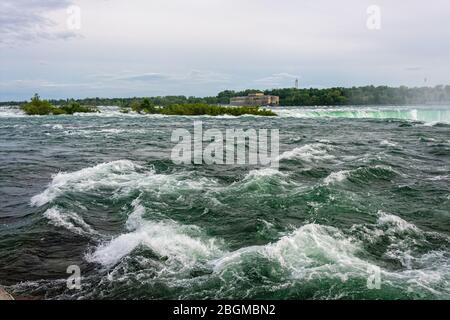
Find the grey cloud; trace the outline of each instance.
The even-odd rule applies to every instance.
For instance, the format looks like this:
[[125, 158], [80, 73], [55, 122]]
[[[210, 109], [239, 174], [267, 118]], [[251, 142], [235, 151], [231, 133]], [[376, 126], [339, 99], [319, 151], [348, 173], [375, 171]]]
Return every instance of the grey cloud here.
[[214, 82], [216, 83], [221, 82], [225, 83], [230, 80], [230, 76], [225, 74], [218, 73], [210, 71], [193, 70], [188, 73], [182, 74], [173, 74], [153, 73], [131, 74], [115, 76], [101, 75], [97, 77], [102, 78], [105, 80], [116, 81], [125, 81], [148, 82], [162, 82], [185, 83], [209, 83]]
[[421, 71], [422, 69], [422, 67], [418, 66], [413, 66], [405, 68], [406, 71]]
[[[425, 76], [429, 85], [449, 82], [450, 24], [448, 17], [450, 0], [433, 0], [431, 4], [420, 0], [347, 0], [344, 4], [329, 0], [270, 0], [219, 0], [215, 1], [199, 0], [138, 0], [126, 2], [121, 0], [0, 0], [0, 81], [28, 78], [54, 80], [60, 87], [39, 83], [26, 85], [14, 82], [6, 89], [0, 90], [2, 96], [29, 96], [35, 92], [57, 96], [119, 96], [174, 94], [199, 95], [213, 95], [225, 89], [292, 87], [297, 76], [301, 87], [320, 87], [366, 85], [423, 85]], [[69, 39], [75, 35], [57, 22], [64, 24], [65, 8], [73, 2], [82, 6], [82, 33], [85, 38], [74, 46], [62, 41], [53, 41], [51, 49], [41, 45], [35, 39]], [[366, 10], [372, 3], [381, 6], [381, 30], [369, 30], [366, 24], [368, 16]], [[83, 87], [62, 87], [60, 82], [89, 83]], [[1, 41], [16, 43], [12, 47], [3, 50]], [[49, 66], [40, 65], [38, 61], [49, 61]]]
[[226, 74], [224, 74], [208, 71], [193, 70], [186, 76], [185, 80], [186, 80], [199, 83], [206, 82], [210, 83], [213, 82], [222, 82], [226, 83], [230, 81], [230, 76]]
[[72, 0], [3, 0], [0, 4], [0, 43], [12, 45], [18, 42], [35, 41], [40, 39], [51, 40], [63, 39], [65, 40], [78, 36], [73, 32], [56, 30], [56, 26], [55, 22], [46, 17], [46, 14], [52, 11], [64, 9], [73, 4]]
[[270, 75], [270, 76], [255, 80], [255, 82], [260, 83], [258, 84], [277, 86], [285, 84], [288, 82], [292, 82], [296, 80], [294, 79], [299, 79], [299, 76], [288, 73], [277, 73]]
[[124, 76], [115, 78], [115, 80], [135, 81], [140, 81], [144, 82], [153, 81], [158, 81], [165, 80], [169, 79], [169, 76], [163, 74], [157, 73], [148, 73], [144, 74], [134, 75], [128, 76]]

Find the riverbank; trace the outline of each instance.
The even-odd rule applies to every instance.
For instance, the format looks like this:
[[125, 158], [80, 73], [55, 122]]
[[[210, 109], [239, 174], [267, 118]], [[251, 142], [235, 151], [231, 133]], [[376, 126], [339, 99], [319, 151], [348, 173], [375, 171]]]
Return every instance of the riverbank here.
[[7, 291], [0, 287], [0, 301], [13, 300], [15, 300], [12, 295], [7, 292]]

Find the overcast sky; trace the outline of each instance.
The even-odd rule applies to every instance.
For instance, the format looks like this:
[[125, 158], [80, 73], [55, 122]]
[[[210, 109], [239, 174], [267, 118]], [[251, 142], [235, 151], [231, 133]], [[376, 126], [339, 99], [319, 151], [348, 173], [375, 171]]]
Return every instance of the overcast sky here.
[[[35, 91], [47, 98], [145, 96], [178, 94], [204, 96], [216, 94], [224, 89], [267, 88], [292, 87], [297, 77], [301, 87], [320, 87], [366, 85], [418, 86], [427, 85], [450, 84], [450, 1], [446, 0], [341, 0], [129, 0], [0, 0], [0, 100], [28, 99]], [[368, 29], [367, 21], [373, 28], [376, 14], [367, 14], [367, 8], [376, 4], [381, 10], [380, 29]], [[76, 7], [81, 9], [79, 21]]]

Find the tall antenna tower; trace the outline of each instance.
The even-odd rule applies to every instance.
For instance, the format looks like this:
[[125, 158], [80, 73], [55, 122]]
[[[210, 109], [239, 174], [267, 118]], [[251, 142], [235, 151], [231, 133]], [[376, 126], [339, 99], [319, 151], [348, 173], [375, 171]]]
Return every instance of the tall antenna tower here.
[[299, 81], [297, 78], [295, 81], [295, 89], [298, 89], [299, 87]]

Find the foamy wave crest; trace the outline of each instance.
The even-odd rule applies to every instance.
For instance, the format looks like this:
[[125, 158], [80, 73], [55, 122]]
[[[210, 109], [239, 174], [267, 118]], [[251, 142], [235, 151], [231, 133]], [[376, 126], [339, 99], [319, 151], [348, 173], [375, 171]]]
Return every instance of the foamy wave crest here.
[[252, 170], [241, 180], [233, 183], [225, 188], [220, 188], [221, 192], [236, 192], [242, 194], [249, 193], [251, 196], [255, 194], [255, 190], [259, 190], [258, 192], [270, 193], [277, 192], [284, 192], [286, 186], [292, 185], [296, 185], [294, 181], [288, 179], [288, 174], [282, 172], [277, 169], [271, 168], [264, 168]]
[[116, 128], [98, 129], [88, 129], [70, 128], [72, 129], [63, 131], [64, 134], [70, 136], [76, 136], [89, 137], [97, 135], [110, 136], [125, 134], [142, 134], [146, 132], [144, 129], [120, 129]]
[[385, 226], [389, 227], [388, 231], [391, 232], [403, 232], [408, 231], [415, 232], [419, 232], [419, 230], [414, 224], [410, 223], [399, 217], [395, 215], [384, 213], [386, 212], [380, 211], [378, 213], [379, 217], [377, 222], [381, 226]]
[[329, 185], [340, 182], [344, 181], [348, 176], [350, 172], [351, 171], [345, 170], [341, 170], [343, 171], [334, 172], [332, 173], [324, 179], [324, 183], [325, 185]]
[[74, 212], [61, 209], [62, 208], [54, 207], [47, 210], [44, 215], [48, 220], [49, 218], [50, 223], [58, 227], [61, 227], [80, 235], [88, 235], [99, 234], [78, 215]]
[[285, 174], [276, 169], [270, 168], [266, 168], [262, 169], [252, 170], [245, 176], [244, 181], [267, 177], [278, 176], [282, 177], [287, 175], [285, 175]]
[[358, 183], [367, 183], [372, 180], [381, 179], [391, 179], [396, 176], [401, 174], [390, 167], [391, 166], [376, 165], [374, 166], [364, 167], [360, 167], [355, 169], [349, 170], [344, 170], [333, 172], [328, 176], [323, 181], [325, 185], [330, 185], [338, 183], [346, 180], [347, 179], [351, 178], [353, 182]]
[[[381, 235], [389, 240], [389, 244], [384, 255], [395, 261], [398, 261], [401, 265], [409, 270], [413, 269], [413, 264], [416, 264], [423, 257], [414, 255], [414, 252], [420, 243], [424, 244], [426, 243], [425, 234], [416, 226], [395, 215], [389, 214], [379, 211], [377, 223], [381, 232], [375, 239], [380, 242], [380, 235]], [[424, 267], [428, 267], [425, 264]]]
[[[383, 230], [381, 234], [388, 238], [390, 243], [384, 255], [391, 259], [399, 261], [406, 270], [398, 272], [386, 272], [386, 277], [397, 280], [400, 283], [406, 283], [410, 291], [426, 289], [425, 290], [440, 297], [444, 293], [450, 294], [450, 258], [447, 252], [439, 249], [430, 251], [426, 253], [422, 253], [421, 247], [425, 245], [429, 245], [427, 238], [431, 236], [433, 238], [438, 237], [442, 237], [442, 235], [423, 231], [415, 225], [395, 215], [379, 211], [377, 223], [379, 227]], [[448, 243], [450, 239], [446, 239]]]
[[98, 108], [99, 112], [89, 113], [75, 113], [74, 116], [79, 117], [103, 117], [107, 118], [114, 117], [143, 117], [156, 118], [169, 117], [165, 115], [153, 114], [140, 114], [136, 112], [132, 111], [130, 111], [126, 113], [121, 112], [121, 108], [120, 108], [116, 106], [99, 106]]
[[340, 277], [344, 280], [353, 272], [365, 273], [370, 264], [362, 259], [357, 258], [356, 254], [360, 249], [359, 245], [354, 240], [347, 238], [336, 228], [314, 224], [310, 224], [300, 228], [290, 235], [282, 238], [276, 243], [266, 246], [264, 252], [266, 256], [273, 260], [278, 261], [280, 265], [289, 270], [294, 278], [303, 278], [307, 276], [313, 276], [310, 271], [326, 273], [329, 275], [334, 274]]
[[450, 176], [448, 175], [438, 175], [440, 176], [436, 176], [431, 178], [427, 178], [427, 180], [432, 181], [438, 181], [445, 180], [449, 180]]
[[273, 109], [280, 117], [307, 118], [344, 118], [367, 119], [395, 119], [416, 121], [420, 121], [428, 123], [439, 122], [446, 123], [450, 123], [450, 111], [444, 109], [428, 108], [421, 108], [423, 109], [407, 107], [399, 108], [386, 107], [382, 108], [357, 107], [350, 107], [328, 108], [321, 107], [321, 108], [310, 109], [300, 108], [285, 108]]
[[397, 146], [397, 144], [391, 141], [384, 139], [386, 140], [382, 140], [380, 143], [381, 146], [386, 146], [393, 147]]
[[24, 112], [17, 107], [0, 107], [0, 118], [11, 118], [24, 117], [26, 116]]
[[53, 130], [60, 130], [64, 129], [64, 126], [61, 124], [43, 124], [42, 126], [47, 128], [51, 128]]
[[329, 152], [332, 148], [332, 147], [322, 143], [316, 143], [312, 144], [308, 144], [283, 153], [279, 158], [280, 162], [282, 160], [299, 159], [304, 161], [310, 163], [318, 161], [331, 160], [335, 158], [333, 155], [329, 154]]
[[99, 164], [93, 167], [87, 168], [71, 173], [59, 173], [54, 176], [52, 181], [47, 189], [43, 192], [31, 198], [31, 206], [41, 206], [52, 201], [64, 192], [72, 190], [79, 191], [89, 191], [101, 185], [119, 186], [121, 182], [131, 179], [136, 173], [136, 169], [140, 167], [129, 160], [121, 160], [112, 162]]
[[171, 221], [148, 221], [144, 219], [145, 209], [138, 200], [133, 203], [135, 209], [130, 215], [127, 222], [127, 227], [130, 232], [119, 236], [109, 242], [103, 244], [96, 248], [94, 252], [87, 255], [86, 259], [90, 262], [98, 263], [106, 267], [110, 267], [116, 264], [122, 259], [140, 246], [151, 250], [152, 252], [163, 260], [164, 270], [168, 272], [173, 272], [192, 268], [200, 261], [205, 261], [221, 254], [221, 252], [214, 239], [201, 239], [199, 228], [192, 226], [183, 226]]
[[239, 250], [228, 254], [214, 262], [214, 268], [215, 272], [226, 272], [228, 268], [240, 263], [245, 255], [258, 255], [278, 264], [285, 270], [289, 271], [292, 277], [297, 279], [318, 277], [323, 276], [337, 276], [344, 280], [354, 273], [364, 274], [371, 264], [357, 257], [356, 255], [360, 248], [355, 240], [347, 238], [336, 228], [314, 224], [308, 224], [298, 229], [291, 234], [283, 237], [276, 242], [265, 246], [256, 246], [245, 248]]
[[[424, 253], [414, 251], [414, 247], [420, 247], [420, 243], [406, 240], [404, 232], [421, 232], [417, 227], [396, 216], [383, 213], [379, 213], [379, 219], [375, 225], [361, 230], [372, 242], [381, 241], [387, 235], [391, 244], [387, 249], [386, 256], [400, 261], [404, 267], [402, 270], [394, 271], [382, 268], [363, 258], [367, 253], [361, 240], [352, 237], [333, 227], [314, 224], [308, 224], [281, 238], [276, 242], [263, 246], [246, 247], [227, 254], [213, 262], [214, 272], [222, 276], [228, 273], [239, 279], [248, 277], [245, 270], [241, 268], [244, 261], [260, 261], [262, 257], [271, 263], [275, 262], [295, 280], [308, 281], [316, 279], [323, 279], [338, 278], [343, 284], [349, 280], [360, 279], [365, 283], [375, 270], [379, 273], [382, 286], [395, 287], [412, 292], [420, 292], [439, 296], [443, 293], [450, 294], [449, 284], [450, 280], [449, 257], [447, 252], [437, 250]], [[360, 233], [355, 228], [351, 233]]]
[[372, 246], [381, 243], [386, 247], [384, 257], [392, 261], [396, 261], [402, 266], [402, 270], [396, 271], [382, 270], [382, 277], [389, 281], [389, 285], [396, 287], [406, 287], [409, 292], [419, 291], [434, 294], [438, 296], [443, 293], [450, 294], [450, 271], [449, 267], [450, 263], [448, 252], [443, 251], [439, 248], [423, 253], [423, 247], [430, 247], [429, 238], [441, 238], [450, 244], [449, 239], [445, 239], [442, 235], [435, 233], [425, 232], [412, 223], [405, 220], [398, 216], [380, 211], [377, 214], [377, 220], [375, 225], [368, 227], [367, 226], [355, 225], [351, 230], [353, 234], [357, 234]]
[[135, 190], [158, 190], [158, 192], [169, 192], [182, 189], [190, 190], [201, 189], [205, 186], [211, 185], [215, 185], [215, 181], [205, 178], [190, 178], [189, 174], [183, 173], [167, 175], [163, 174], [158, 174], [152, 169], [147, 169], [128, 160], [120, 160], [101, 164], [92, 167], [86, 168], [70, 173], [59, 173], [54, 176], [51, 183], [44, 192], [31, 198], [31, 206], [41, 206], [53, 201], [58, 197], [67, 192], [88, 192], [94, 190], [106, 190], [114, 197], [118, 197], [126, 195]]

